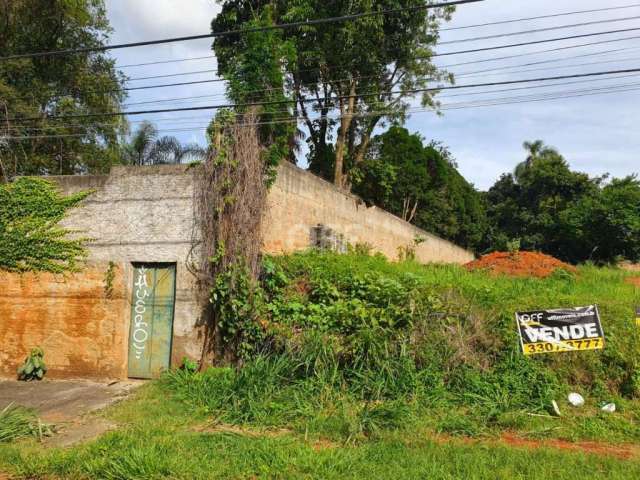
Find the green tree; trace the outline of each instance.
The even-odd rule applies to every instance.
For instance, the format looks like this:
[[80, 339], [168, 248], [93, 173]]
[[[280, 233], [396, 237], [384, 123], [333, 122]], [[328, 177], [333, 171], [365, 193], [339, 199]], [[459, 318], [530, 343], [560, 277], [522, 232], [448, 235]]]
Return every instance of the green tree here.
[[603, 187], [598, 195], [591, 195], [583, 197], [565, 212], [564, 218], [567, 241], [571, 243], [574, 256], [572, 260], [577, 261], [588, 259], [598, 262], [610, 262], [620, 259], [625, 259], [635, 262], [640, 261], [640, 182], [636, 176], [631, 176], [621, 179], [614, 179]]
[[433, 142], [425, 146], [422, 138], [402, 127], [394, 126], [383, 134], [374, 137], [371, 148], [365, 159], [354, 172], [354, 191], [369, 203], [379, 206], [422, 228], [469, 248], [475, 248], [482, 242], [487, 223], [482, 197], [459, 173], [449, 151], [440, 144]]
[[152, 123], [148, 122], [143, 122], [129, 140], [121, 146], [121, 159], [124, 164], [140, 166], [145, 165], [168, 164], [177, 164], [189, 161], [201, 161], [207, 156], [207, 150], [196, 144], [189, 144], [185, 145], [181, 144], [179, 140], [170, 136], [158, 137], [158, 131]]
[[590, 178], [587, 174], [572, 171], [564, 158], [555, 149], [545, 146], [542, 141], [524, 144], [529, 157], [516, 168], [515, 174], [504, 174], [486, 194], [490, 226], [485, 245], [490, 250], [504, 250], [511, 241], [518, 240], [524, 250], [539, 250], [574, 263], [590, 260], [601, 262], [613, 262], [619, 257], [635, 261], [640, 258], [640, 183], [634, 176], [605, 183], [605, 177]]
[[[273, 30], [255, 31], [233, 37], [232, 47], [223, 47], [222, 43], [226, 43], [228, 37], [220, 37], [214, 44], [214, 49], [218, 58], [218, 70], [228, 81], [227, 93], [230, 99], [241, 106], [235, 109], [236, 115], [251, 111], [257, 114], [257, 127], [260, 142], [264, 150], [264, 159], [268, 181], [273, 178], [275, 172], [274, 168], [283, 158], [295, 162], [295, 153], [298, 149], [298, 132], [293, 119], [292, 103], [290, 95], [285, 86], [282, 64], [293, 61], [295, 56], [292, 43], [284, 39], [282, 30]], [[274, 25], [275, 21], [275, 13], [272, 5], [266, 4], [260, 10], [256, 10], [253, 15], [247, 16], [242, 26], [249, 29], [257, 29]], [[228, 121], [229, 112], [222, 112], [219, 118], [214, 119], [210, 127], [210, 136]], [[220, 15], [212, 22], [213, 31], [228, 29], [228, 17]], [[263, 104], [259, 106], [246, 105], [257, 103]]]
[[[602, 179], [591, 179], [587, 174], [571, 171], [565, 159], [553, 149], [544, 146], [543, 142], [525, 143], [525, 147], [529, 152], [529, 159], [518, 167], [516, 175], [511, 174], [503, 175], [487, 194], [488, 212], [492, 227], [488, 239], [493, 249], [505, 249], [507, 242], [518, 239], [522, 248], [526, 250], [540, 250], [563, 259], [573, 259], [572, 247], [568, 241], [563, 219], [565, 210], [585, 196], [599, 194], [598, 185]], [[533, 153], [526, 145], [538, 145]]]
[[[5, 60], [0, 62], [0, 166], [1, 174], [7, 177], [32, 174], [67, 174], [87, 172], [102, 172], [118, 160], [118, 133], [123, 123], [122, 118], [111, 116], [97, 116], [89, 122], [77, 119], [53, 120], [50, 116], [104, 113], [119, 111], [124, 95], [122, 88], [123, 76], [115, 69], [114, 60], [103, 53], [83, 53], [79, 54]], [[111, 32], [103, 0], [0, 0], [0, 56], [73, 48], [90, 48], [103, 46]], [[38, 118], [34, 121], [19, 119]]]
[[[284, 86], [287, 97], [291, 97], [294, 117], [301, 117], [309, 132], [310, 170], [331, 178], [340, 187], [349, 187], [349, 170], [363, 161], [375, 129], [389, 119], [402, 120], [406, 114], [412, 90], [425, 87], [429, 81], [451, 79], [446, 73], [438, 70], [431, 62], [432, 49], [438, 37], [438, 24], [443, 19], [448, 19], [454, 9], [448, 8], [428, 10], [416, 7], [425, 5], [425, 0], [355, 0], [350, 2], [317, 0], [225, 0], [221, 12], [213, 22], [213, 31], [236, 30], [256, 26], [256, 21], [263, 20], [266, 11], [272, 23], [285, 23], [390, 9], [401, 9], [397, 13], [364, 17], [353, 21], [329, 23], [289, 29], [273, 34], [258, 32], [268, 45], [273, 38], [286, 47], [281, 51], [274, 45], [263, 58], [268, 69], [277, 67], [277, 74], [286, 80]], [[226, 76], [235, 72], [247, 76], [254, 74], [250, 71], [240, 72], [235, 66], [248, 52], [248, 33], [216, 38], [214, 45], [220, 71]], [[431, 91], [422, 96], [422, 104], [437, 107]], [[270, 93], [270, 82], [260, 81], [251, 84]], [[281, 106], [280, 111], [288, 111]]]

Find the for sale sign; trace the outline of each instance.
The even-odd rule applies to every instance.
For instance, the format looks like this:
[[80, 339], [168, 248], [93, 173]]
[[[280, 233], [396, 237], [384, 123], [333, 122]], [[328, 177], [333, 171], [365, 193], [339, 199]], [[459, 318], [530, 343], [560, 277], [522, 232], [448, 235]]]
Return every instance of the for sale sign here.
[[603, 349], [605, 341], [597, 305], [567, 309], [557, 309], [516, 313], [516, 317], [523, 353], [527, 355], [573, 351], [596, 350]]

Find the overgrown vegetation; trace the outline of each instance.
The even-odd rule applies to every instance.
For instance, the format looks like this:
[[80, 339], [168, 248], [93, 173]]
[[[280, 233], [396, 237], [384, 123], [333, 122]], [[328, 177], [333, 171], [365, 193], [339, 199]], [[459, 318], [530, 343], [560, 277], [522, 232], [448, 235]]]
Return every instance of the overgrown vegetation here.
[[526, 160], [517, 166], [514, 173], [503, 175], [486, 195], [490, 227], [484, 248], [503, 251], [509, 243], [516, 240], [523, 250], [539, 250], [566, 261], [577, 263], [589, 260], [604, 263], [611, 263], [624, 259], [635, 261], [640, 260], [640, 181], [634, 176], [606, 181], [606, 176], [593, 178], [584, 173], [572, 171], [568, 163], [559, 152], [540, 141], [524, 143], [528, 153]]
[[42, 436], [50, 433], [50, 427], [41, 423], [36, 415], [32, 410], [12, 404], [10, 404], [0, 410], [0, 443], [7, 442], [12, 442], [21, 438], [28, 437], [32, 437], [42, 438]]
[[[389, 429], [404, 428], [428, 417], [437, 431], [471, 434], [511, 425], [530, 423], [529, 414], [547, 415], [552, 399], [561, 401], [570, 390], [578, 390], [593, 402], [616, 399], [629, 416], [614, 418], [586, 417], [583, 435], [595, 424], [607, 425], [612, 436], [640, 438], [640, 433], [628, 424], [640, 413], [632, 399], [640, 395], [640, 335], [633, 322], [634, 286], [625, 283], [624, 271], [581, 267], [577, 276], [556, 275], [546, 279], [515, 279], [468, 272], [457, 266], [421, 266], [412, 262], [392, 264], [380, 257], [312, 252], [265, 260], [260, 289], [252, 292], [255, 311], [246, 333], [251, 349], [242, 351], [245, 361], [241, 368], [212, 369], [196, 376], [183, 372], [173, 374], [170, 383], [182, 398], [210, 412], [221, 422], [292, 428], [343, 440], [361, 439]], [[603, 352], [566, 353], [531, 359], [521, 355], [513, 318], [516, 310], [599, 304], [608, 344]], [[240, 306], [247, 300], [241, 297], [233, 299]]]
[[273, 166], [266, 163], [263, 155], [265, 146], [260, 144], [258, 131], [245, 125], [255, 123], [256, 115], [252, 112], [236, 117], [227, 111], [222, 111], [210, 131], [214, 139], [215, 148], [202, 166], [195, 171], [196, 185], [194, 192], [195, 219], [192, 252], [196, 254], [192, 267], [193, 272], [198, 276], [201, 301], [208, 306], [203, 316], [206, 335], [201, 361], [201, 365], [210, 365], [216, 353], [234, 356], [249, 348], [246, 335], [254, 323], [253, 293], [260, 269], [261, 222], [266, 200], [267, 186], [273, 174]]
[[69, 239], [69, 231], [57, 225], [69, 210], [76, 206], [92, 192], [83, 192], [67, 196], [62, 195], [54, 184], [44, 179], [24, 177], [8, 184], [0, 184], [0, 270], [15, 272], [40, 271], [59, 273], [76, 270], [86, 255], [84, 247], [85, 239], [81, 238]]

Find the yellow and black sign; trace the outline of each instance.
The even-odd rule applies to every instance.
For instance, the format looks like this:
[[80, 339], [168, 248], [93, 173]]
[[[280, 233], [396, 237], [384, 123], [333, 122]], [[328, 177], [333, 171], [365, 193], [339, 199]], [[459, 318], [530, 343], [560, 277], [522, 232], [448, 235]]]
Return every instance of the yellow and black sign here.
[[636, 307], [636, 311], [635, 318], [636, 324], [639, 328], [640, 326], [640, 306], [638, 307]]
[[602, 328], [598, 309], [596, 305], [567, 309], [559, 309], [516, 313], [516, 317], [523, 353], [527, 355], [603, 349], [605, 344], [604, 333]]

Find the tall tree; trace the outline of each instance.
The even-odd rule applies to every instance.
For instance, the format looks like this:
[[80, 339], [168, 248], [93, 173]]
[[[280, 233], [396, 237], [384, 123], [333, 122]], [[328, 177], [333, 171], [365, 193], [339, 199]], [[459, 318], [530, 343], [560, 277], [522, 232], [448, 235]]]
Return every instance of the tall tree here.
[[[0, 167], [5, 176], [32, 174], [63, 174], [104, 171], [112, 163], [117, 161], [117, 135], [123, 123], [122, 118], [110, 116], [98, 116], [87, 122], [79, 119], [53, 120], [51, 116], [64, 115], [108, 113], [118, 111], [124, 98], [122, 74], [116, 71], [114, 60], [103, 53], [83, 53], [77, 54], [15, 59], [0, 62]], [[111, 31], [107, 17], [103, 0], [0, 0], [0, 56], [74, 48], [99, 47], [104, 45]], [[38, 120], [20, 120], [34, 117]]]
[[354, 172], [354, 190], [366, 201], [385, 209], [422, 228], [474, 250], [482, 242], [487, 224], [486, 215], [481, 195], [460, 175], [448, 150], [440, 144], [433, 142], [427, 145], [419, 135], [410, 133], [406, 128], [395, 126], [384, 133], [373, 138], [372, 147], [362, 163]]
[[522, 248], [528, 250], [539, 250], [574, 263], [590, 260], [601, 262], [614, 262], [620, 257], [635, 261], [640, 260], [640, 183], [635, 176], [605, 182], [607, 176], [591, 178], [586, 174], [572, 171], [564, 158], [556, 151], [539, 142], [524, 143], [529, 157], [516, 169], [517, 175], [507, 174], [501, 177], [486, 195], [490, 225], [489, 233], [486, 238], [488, 249], [503, 250], [509, 243], [518, 240]]
[[[354, 0], [349, 2], [318, 0], [226, 0], [220, 13], [212, 24], [213, 31], [238, 30], [252, 26], [268, 10], [273, 23], [285, 23], [392, 9], [395, 13], [373, 15], [345, 22], [337, 22], [287, 29], [279, 33], [279, 38], [291, 48], [285, 49], [290, 55], [277, 57], [279, 70], [285, 81], [284, 86], [295, 104], [293, 115], [301, 118], [308, 131], [310, 169], [331, 178], [341, 187], [349, 187], [349, 170], [363, 161], [375, 129], [390, 118], [402, 120], [406, 114], [412, 90], [423, 88], [432, 80], [452, 80], [449, 75], [439, 70], [431, 63], [432, 49], [438, 37], [438, 23], [452, 14], [453, 8], [424, 10], [425, 0]], [[221, 73], [227, 77], [246, 51], [245, 33], [217, 38], [214, 47]], [[431, 91], [422, 96], [423, 105], [437, 106]], [[269, 83], [260, 87], [269, 91]]]

